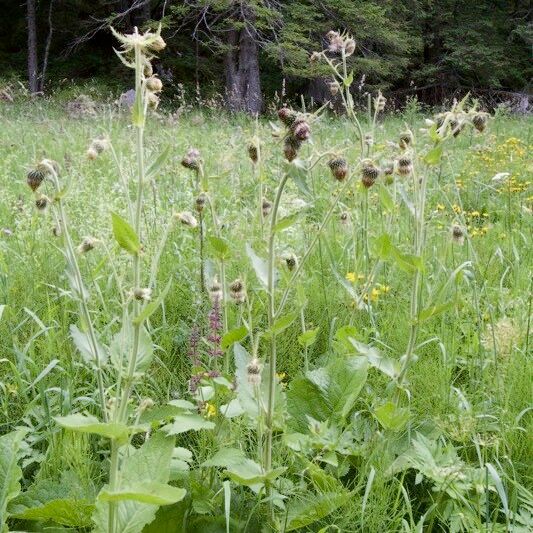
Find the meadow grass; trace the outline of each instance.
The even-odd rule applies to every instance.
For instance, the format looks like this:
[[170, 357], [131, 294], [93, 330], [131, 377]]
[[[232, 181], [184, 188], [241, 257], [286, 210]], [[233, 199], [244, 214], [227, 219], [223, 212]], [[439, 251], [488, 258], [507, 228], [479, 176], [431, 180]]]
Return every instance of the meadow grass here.
[[[445, 289], [445, 301], [454, 303], [419, 325], [417, 358], [407, 376], [412, 433], [428, 425], [438, 442], [453, 446], [461, 459], [471, 466], [497, 465], [513, 513], [521, 508], [522, 488], [531, 490], [531, 347], [530, 340], [531, 299], [533, 135], [531, 119], [497, 115], [483, 135], [469, 130], [451, 141], [428, 185], [426, 261], [422, 293], [434, 291], [461, 263], [470, 262], [461, 280]], [[49, 213], [38, 213], [25, 179], [27, 171], [44, 157], [57, 161], [68, 187], [65, 203], [75, 244], [90, 234], [102, 243], [79, 260], [84, 277], [91, 290], [91, 313], [97, 329], [106, 339], [116, 332], [122, 305], [115, 289], [126, 259], [116, 253], [109, 213], [127, 213], [118, 167], [131, 184], [135, 145], [129, 114], [104, 105], [95, 117], [70, 118], [59, 101], [37, 100], [3, 106], [0, 133], [0, 305], [5, 305], [1, 318], [0, 435], [20, 426], [32, 427], [22, 486], [26, 488], [37, 480], [58, 479], [68, 469], [93, 493], [106, 481], [105, 450], [89, 436], [60, 430], [53, 417], [95, 407], [95, 377], [81, 361], [68, 331], [78, 308], [69, 298], [64, 259]], [[255, 327], [266, 326], [265, 299], [243, 245], [262, 242], [257, 213], [258, 183], [246, 151], [251, 137], [261, 138], [263, 195], [271, 200], [283, 171], [282, 152], [266, 119], [255, 120], [208, 110], [196, 110], [173, 121], [164, 112], [146, 122], [147, 160], [155, 157], [168, 145], [171, 153], [152, 184], [147, 184], [143, 213], [144, 266], [154, 254], [164, 228], [175, 212], [193, 209], [195, 194], [194, 177], [179, 164], [189, 147], [199, 148], [223, 236], [232, 249], [226, 264], [226, 280], [244, 279]], [[382, 262], [372, 282], [372, 315], [357, 308], [338, 275], [357, 288], [367, 273], [361, 251], [365, 238], [373, 251], [376, 238], [387, 232], [400, 248], [409, 247], [414, 227], [400, 193], [380, 182], [368, 191], [367, 235], [362, 235], [362, 192], [353, 180], [304, 267], [298, 293], [290, 293], [288, 309], [299, 307], [307, 330], [318, 328], [317, 341], [307, 349], [310, 369], [325, 365], [336, 350], [335, 332], [345, 325], [359, 342], [376, 347], [386, 356], [398, 360], [408, 343], [411, 275], [390, 262]], [[152, 338], [157, 348], [155, 360], [134, 394], [135, 398], [149, 397], [160, 403], [186, 396], [192, 367], [188, 354], [191, 330], [196, 323], [205, 327], [210, 304], [200, 289], [197, 233], [174, 228], [162, 253], [156, 288], [173, 283], [161, 309], [151, 319]], [[387, 473], [394, 443], [406, 437], [404, 431], [388, 437], [362, 439], [350, 476], [339, 476], [351, 493], [350, 501], [306, 529], [315, 532], [331, 523], [342, 531], [404, 531], [411, 512], [413, 525], [432, 507], [431, 490], [410, 471], [394, 477]], [[279, 236], [276, 249], [302, 257], [338, 188], [325, 163], [316, 165], [307, 175], [308, 197], [291, 179], [280, 207], [283, 214], [292, 213], [295, 200], [303, 198], [308, 205], [297, 222]], [[343, 149], [348, 160], [355, 144], [352, 126], [342, 118], [324, 115], [312, 125], [312, 143], [301, 148], [304, 154]], [[257, 438], [242, 424], [235, 422], [231, 433], [180, 435], [178, 445], [193, 449], [195, 465], [207, 460], [222, 443], [238, 442], [253, 451]], [[298, 339], [302, 332], [300, 315], [277, 339], [278, 370], [284, 388], [303, 372], [304, 354]], [[415, 131], [424, 126], [422, 114], [397, 114], [380, 117], [374, 141], [379, 148], [407, 127]], [[219, 493], [191, 483], [189, 490], [199, 502], [189, 531], [206, 529], [201, 503], [215, 516], [223, 516]], [[500, 494], [494, 490], [487, 509], [474, 500], [464, 503], [490, 531], [503, 531]], [[386, 396], [387, 378], [373, 372], [357, 405], [358, 412], [371, 412]], [[240, 521], [232, 526], [237, 532], [252, 511], [248, 489], [236, 487], [231, 508]], [[84, 156], [92, 138], [106, 135], [114, 146], [92, 161]], [[280, 443], [274, 449], [274, 465], [299, 464]], [[441, 514], [427, 522], [436, 530], [463, 530]], [[452, 242], [450, 228], [457, 222], [468, 232], [463, 246]], [[240, 323], [240, 308], [228, 305], [228, 321], [233, 325]], [[217, 267], [209, 247], [206, 252], [208, 274]], [[291, 274], [277, 261], [282, 285]], [[259, 515], [253, 514], [249, 531], [259, 531]], [[265, 360], [269, 351], [260, 344], [258, 356]], [[349, 212], [348, 224], [340, 222], [341, 212]], [[492, 178], [503, 172], [511, 174], [497, 181]], [[371, 470], [373, 482], [365, 494]]]

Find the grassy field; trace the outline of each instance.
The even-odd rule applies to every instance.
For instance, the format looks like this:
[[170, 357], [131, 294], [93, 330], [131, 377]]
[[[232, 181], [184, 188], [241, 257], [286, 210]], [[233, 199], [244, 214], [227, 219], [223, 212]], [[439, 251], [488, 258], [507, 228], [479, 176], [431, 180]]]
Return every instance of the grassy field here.
[[[72, 118], [57, 101], [40, 100], [0, 105], [0, 337], [0, 456], [0, 523], [9, 522], [9, 531], [90, 531], [199, 531], [530, 531], [533, 526], [530, 316], [531, 312], [533, 125], [531, 119], [496, 115], [481, 134], [469, 124], [458, 136], [432, 143], [421, 113], [385, 114], [377, 118], [370, 158], [381, 168], [402, 154], [397, 145], [402, 130], [415, 133], [407, 149], [415, 168], [406, 175], [381, 175], [369, 189], [361, 185], [361, 154], [353, 122], [325, 114], [311, 121], [311, 136], [292, 163], [283, 160], [283, 138], [273, 137], [270, 122], [195, 110], [176, 119], [164, 113], [148, 117], [144, 133], [146, 168], [162, 154], [156, 172], [145, 178], [142, 202], [136, 204], [138, 170], [136, 131], [129, 114], [103, 104], [94, 115]], [[48, 178], [35, 193], [47, 207], [39, 210], [25, 177], [44, 157], [59, 163], [59, 195]], [[109, 419], [137, 426], [126, 439], [68, 418], [72, 413], [89, 413], [104, 422], [98, 372]], [[349, 178], [336, 181], [327, 165], [333, 151], [348, 160]], [[152, 290], [153, 307], [136, 338], [132, 318], [148, 305], [148, 293], [131, 295], [142, 286]], [[286, 302], [276, 321], [269, 320], [269, 258], [276, 281], [273, 303]], [[276, 346], [275, 408], [269, 421], [268, 405], [273, 338]], [[91, 358], [88, 317], [104, 355], [101, 373]], [[199, 149], [202, 162], [199, 172], [180, 164], [190, 147]], [[76, 248], [86, 236], [94, 238], [94, 250], [69, 256], [68, 238]], [[139, 365], [130, 376], [124, 362], [138, 339]], [[287, 175], [274, 233], [271, 227], [276, 191]], [[103, 150], [95, 159], [86, 156], [92, 139], [105, 138]], [[247, 150], [252, 138], [260, 139], [260, 161], [254, 165]], [[191, 228], [176, 213], [191, 212], [200, 224]], [[132, 384], [121, 420], [119, 396]], [[267, 462], [269, 423], [273, 430], [272, 463]], [[87, 291], [82, 297], [75, 276], [77, 263]], [[426, 184], [424, 212], [420, 220], [421, 182]], [[58, 222], [66, 222], [69, 236], [57, 230]], [[151, 477], [159, 486], [138, 488]], [[246, 292], [243, 304], [233, 301], [238, 292]], [[115, 525], [107, 527], [112, 512], [119, 516]], [[363, 113], [362, 130], [373, 130]], [[141, 285], [134, 285], [136, 263]], [[137, 206], [140, 232], [134, 231]], [[243, 289], [230, 284], [242, 279]]]

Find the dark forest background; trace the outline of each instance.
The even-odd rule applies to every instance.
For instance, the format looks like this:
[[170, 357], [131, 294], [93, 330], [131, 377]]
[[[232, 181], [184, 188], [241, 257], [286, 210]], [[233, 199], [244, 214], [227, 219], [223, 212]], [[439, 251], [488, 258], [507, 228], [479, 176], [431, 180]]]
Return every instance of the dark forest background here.
[[532, 49], [531, 1], [524, 0], [173, 0], [2, 0], [0, 32], [0, 79], [23, 81], [32, 93], [49, 93], [66, 84], [96, 81], [118, 92], [129, 88], [128, 74], [111, 52], [115, 43], [108, 28], [110, 24], [122, 32], [131, 32], [134, 26], [144, 29], [162, 24], [167, 47], [160, 55], [157, 72], [164, 80], [167, 94], [177, 91], [179, 83], [193, 90], [199, 85], [203, 94], [216, 93], [225, 95], [229, 109], [256, 112], [263, 108], [264, 100], [283, 90], [289, 98], [302, 94], [320, 101], [327, 97], [323, 67], [309, 63], [310, 52], [325, 47], [324, 36], [331, 29], [348, 31], [357, 41], [357, 51], [351, 58], [356, 84], [362, 93], [379, 88], [388, 94], [415, 94], [423, 101], [435, 104], [459, 89], [481, 91], [529, 93], [533, 70]]

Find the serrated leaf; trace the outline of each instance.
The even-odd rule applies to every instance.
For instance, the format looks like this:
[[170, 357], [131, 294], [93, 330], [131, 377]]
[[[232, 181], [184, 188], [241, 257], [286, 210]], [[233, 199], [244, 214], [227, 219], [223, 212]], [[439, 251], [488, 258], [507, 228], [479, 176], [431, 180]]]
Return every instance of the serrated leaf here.
[[113, 233], [116, 240], [120, 247], [122, 248], [132, 255], [137, 255], [140, 250], [140, 242], [139, 238], [130, 224], [116, 213], [111, 213]]
[[248, 332], [246, 326], [240, 326], [242, 327], [235, 328], [229, 331], [223, 335], [221, 342], [221, 346], [222, 350], [226, 350], [228, 348], [236, 342], [242, 341], [246, 336]]
[[30, 520], [44, 522], [53, 521], [54, 523], [77, 528], [84, 528], [92, 525], [91, 515], [94, 510], [94, 503], [89, 500], [65, 498], [66, 499], [55, 499], [48, 501], [42, 505], [29, 508], [23, 510], [18, 506], [12, 510], [12, 516], [20, 520]]
[[299, 500], [292, 502], [288, 505], [288, 511], [286, 519], [286, 526], [284, 530], [288, 532], [298, 530], [316, 522], [322, 519], [348, 502], [351, 496], [349, 492], [329, 492], [331, 493], [310, 494], [306, 494], [304, 499]]
[[299, 213], [295, 213], [290, 215], [289, 215], [280, 219], [277, 223], [274, 228], [274, 232], [280, 232], [286, 229], [287, 229], [295, 223], [298, 219], [300, 215]]
[[234, 448], [221, 448], [209, 459], [205, 461], [200, 465], [203, 467], [224, 467], [226, 468], [245, 462], [247, 458], [242, 450]]
[[296, 319], [298, 315], [297, 313], [291, 313], [278, 318], [275, 321], [271, 328], [265, 332], [265, 335], [270, 337], [273, 335], [275, 336], [280, 334], [292, 324]]
[[114, 491], [103, 489], [98, 496], [98, 500], [106, 502], [115, 502], [127, 500], [148, 504], [159, 505], [169, 505], [180, 501], [186, 496], [186, 490], [181, 488], [174, 487], [167, 484], [153, 481], [145, 481], [121, 487]]

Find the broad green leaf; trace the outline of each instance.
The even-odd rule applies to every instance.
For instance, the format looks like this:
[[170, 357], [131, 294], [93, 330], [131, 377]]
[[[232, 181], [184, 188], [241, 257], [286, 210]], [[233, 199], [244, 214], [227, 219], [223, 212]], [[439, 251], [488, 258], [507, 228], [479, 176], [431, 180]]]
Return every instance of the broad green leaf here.
[[126, 500], [130, 500], [142, 503], [158, 505], [169, 505], [180, 501], [186, 496], [186, 490], [181, 488], [174, 487], [164, 483], [146, 481], [123, 486], [113, 492], [105, 488], [99, 493], [98, 498], [101, 501], [114, 502]]
[[164, 427], [163, 430], [169, 435], [175, 435], [193, 430], [196, 431], [205, 429], [206, 430], [210, 430], [215, 428], [215, 424], [205, 419], [201, 415], [190, 413], [183, 413], [174, 417], [174, 421], [170, 424]]
[[96, 434], [105, 437], [116, 440], [118, 443], [123, 444], [127, 441], [130, 434], [144, 431], [148, 428], [141, 426], [130, 426], [117, 422], [101, 422], [95, 417], [91, 415], [85, 415], [80, 413], [76, 413], [62, 417], [55, 417], [55, 421], [63, 428], [82, 433]]
[[266, 261], [258, 256], [256, 254], [249, 244], [247, 244], [246, 247], [247, 254], [251, 262], [257, 277], [260, 282], [266, 287], [268, 286], [268, 265]]
[[276, 468], [267, 473], [263, 469], [259, 464], [250, 459], [245, 459], [244, 461], [230, 465], [224, 472], [233, 481], [241, 485], [250, 486], [264, 483], [267, 481], [272, 481], [281, 475], [287, 469], [283, 467]]
[[19, 505], [12, 509], [12, 517], [22, 520], [30, 520], [42, 522], [46, 522], [51, 521], [58, 524], [78, 528], [85, 528], [92, 525], [91, 515], [95, 507], [93, 501], [81, 499], [54, 499], [46, 502], [40, 506], [25, 508]]
[[113, 233], [116, 240], [120, 247], [122, 248], [132, 255], [137, 255], [140, 250], [140, 242], [139, 238], [130, 224], [116, 213], [111, 213]]
[[442, 144], [439, 144], [434, 147], [425, 155], [424, 160], [428, 165], [435, 165], [439, 163], [441, 159], [443, 150]]
[[298, 219], [300, 215], [299, 213], [295, 213], [284, 217], [278, 221], [274, 228], [274, 232], [280, 232], [286, 229], [287, 229], [295, 223]]
[[306, 347], [313, 345], [316, 341], [319, 330], [319, 328], [315, 328], [315, 329], [305, 331], [305, 332], [301, 334], [298, 338], [298, 342], [301, 346]]
[[394, 431], [399, 431], [405, 426], [409, 419], [409, 410], [406, 408], [397, 407], [393, 402], [389, 401], [374, 410], [374, 415], [381, 425], [386, 429]]
[[264, 333], [267, 336], [277, 335], [281, 333], [291, 325], [296, 319], [298, 315], [297, 313], [291, 313], [278, 318], [275, 321], [271, 328]]
[[211, 248], [215, 254], [217, 258], [222, 260], [227, 258], [230, 254], [231, 249], [227, 241], [223, 238], [214, 235], [208, 237], [208, 241]]
[[393, 247], [389, 234], [383, 234], [374, 241], [375, 253], [379, 258], [383, 259], [387, 259], [390, 255], [392, 251]]
[[455, 302], [454, 301], [450, 301], [443, 304], [431, 306], [420, 311], [418, 318], [418, 323], [421, 323], [448, 310], [454, 306]]
[[388, 211], [394, 211], [394, 202], [392, 197], [390, 193], [387, 188], [382, 183], [378, 189], [378, 193], [382, 206]]
[[7, 434], [0, 437], [0, 531], [7, 531], [6, 526], [8, 516], [7, 513], [7, 504], [19, 494], [20, 490], [20, 480], [22, 476], [22, 471], [18, 464], [18, 462], [22, 455], [21, 450], [21, 443], [27, 431], [22, 429]]
[[[168, 483], [170, 472], [170, 464], [175, 444], [175, 438], [166, 436], [161, 432], [156, 432], [141, 447], [133, 452], [130, 456], [125, 458], [121, 470], [121, 479], [119, 488], [131, 486], [149, 481], [163, 484]], [[117, 502], [117, 520], [116, 531], [123, 533], [141, 533], [146, 525], [153, 521], [158, 509], [158, 505], [125, 500]], [[109, 502], [97, 500], [95, 512], [93, 518], [95, 525], [94, 533], [108, 533], [108, 522]], [[103, 491], [110, 491], [109, 486], [104, 486]]]
[[[134, 344], [134, 330], [132, 321], [125, 317], [121, 330], [113, 337], [109, 347], [111, 361], [116, 370], [125, 374], [127, 371]], [[139, 342], [137, 346], [137, 353], [135, 371], [138, 373], [144, 372], [149, 366], [153, 357], [154, 349], [151, 337], [145, 326], [141, 326], [139, 332]]]
[[150, 178], [157, 174], [170, 155], [172, 146], [169, 143], [159, 155], [149, 166], [146, 172], [146, 178]]
[[240, 326], [242, 327], [235, 328], [229, 331], [223, 335], [221, 342], [221, 347], [224, 351], [236, 342], [241, 342], [246, 336], [248, 332], [246, 326]]
[[343, 82], [345, 86], [345, 87], [349, 87], [352, 85], [354, 77], [354, 71], [352, 70], [349, 75], [345, 78]]
[[332, 492], [330, 493], [323, 493], [311, 495], [306, 494], [304, 498], [289, 503], [286, 521], [286, 527], [284, 530], [288, 532], [298, 530], [319, 521], [348, 502], [351, 497], [350, 493], [344, 492], [345, 493]]
[[200, 465], [203, 467], [223, 467], [227, 468], [245, 462], [247, 458], [242, 450], [234, 448], [221, 448], [209, 459], [205, 461]]
[[172, 278], [168, 280], [167, 284], [163, 290], [154, 301], [149, 302], [144, 308], [138, 316], [133, 319], [133, 324], [138, 325], [142, 323], [150, 317], [159, 307], [163, 302], [171, 286]]
[[398, 360], [389, 358], [382, 356], [378, 349], [360, 342], [354, 338], [349, 336], [348, 341], [357, 353], [365, 357], [368, 361], [369, 365], [377, 369], [393, 379], [397, 378], [400, 371], [400, 364]]
[[80, 353], [85, 363], [94, 365], [95, 366], [98, 364], [96, 359], [98, 358], [100, 366], [104, 366], [107, 362], [108, 356], [107, 352], [96, 339], [96, 350], [91, 341], [88, 333], [80, 331], [76, 325], [72, 324], [70, 326], [70, 335], [76, 347]]

